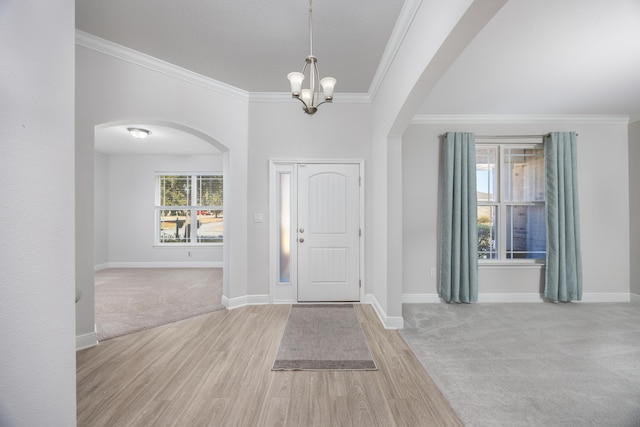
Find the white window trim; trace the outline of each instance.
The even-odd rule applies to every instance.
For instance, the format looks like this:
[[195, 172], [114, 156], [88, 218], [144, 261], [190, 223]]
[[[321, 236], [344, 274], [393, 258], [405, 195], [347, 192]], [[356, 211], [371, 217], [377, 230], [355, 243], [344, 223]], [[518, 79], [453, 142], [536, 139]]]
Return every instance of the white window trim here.
[[158, 218], [157, 214], [158, 210], [221, 210], [223, 213], [223, 231], [225, 226], [224, 211], [224, 204], [221, 206], [195, 206], [195, 192], [191, 192], [192, 201], [192, 205], [188, 206], [159, 206], [160, 198], [159, 177], [168, 175], [177, 176], [189, 176], [193, 177], [200, 176], [222, 176], [223, 184], [225, 179], [224, 173], [220, 171], [156, 171], [154, 174], [154, 186], [155, 190], [154, 201], [154, 242], [152, 247], [164, 249], [169, 248], [194, 248], [217, 247], [223, 246], [225, 237], [223, 232], [223, 242], [201, 242], [193, 241], [188, 243], [184, 242], [178, 243], [164, 243], [160, 241]]
[[[502, 159], [502, 153], [504, 148], [534, 149], [540, 149], [544, 142], [543, 136], [523, 136], [521, 137], [516, 136], [512, 137], [479, 137], [475, 139], [475, 143], [476, 147], [498, 147], [498, 156], [497, 163], [501, 165]], [[478, 259], [478, 267], [520, 267], [543, 268], [546, 264], [546, 259], [512, 259], [501, 258], [497, 259]], [[503, 168], [499, 166], [496, 186], [498, 195], [498, 203], [489, 202], [483, 203], [478, 202], [478, 206], [484, 205], [489, 206], [497, 205], [499, 221], [506, 217], [506, 206], [510, 203], [502, 202], [502, 182], [504, 173]], [[506, 248], [506, 234], [501, 228], [498, 230], [499, 248]], [[503, 249], [499, 249], [499, 256], [504, 255]]]

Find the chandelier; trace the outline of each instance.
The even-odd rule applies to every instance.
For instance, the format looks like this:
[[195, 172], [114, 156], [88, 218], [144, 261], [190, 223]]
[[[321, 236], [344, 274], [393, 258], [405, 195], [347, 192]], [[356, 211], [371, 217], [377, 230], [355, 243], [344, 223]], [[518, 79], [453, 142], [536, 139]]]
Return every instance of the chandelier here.
[[[317, 64], [317, 59], [313, 54], [312, 12], [312, 0], [309, 0], [309, 47], [310, 53], [305, 59], [305, 63], [302, 72], [291, 72], [287, 76], [290, 82], [292, 97], [300, 100], [303, 104], [303, 109], [305, 113], [312, 115], [316, 112], [318, 107], [327, 102], [331, 103], [333, 99], [334, 88], [336, 83], [336, 79], [332, 77], [326, 77], [320, 80]], [[302, 84], [308, 74], [308, 88], [302, 89]], [[323, 95], [322, 102], [320, 95], [320, 86], [322, 86]]]

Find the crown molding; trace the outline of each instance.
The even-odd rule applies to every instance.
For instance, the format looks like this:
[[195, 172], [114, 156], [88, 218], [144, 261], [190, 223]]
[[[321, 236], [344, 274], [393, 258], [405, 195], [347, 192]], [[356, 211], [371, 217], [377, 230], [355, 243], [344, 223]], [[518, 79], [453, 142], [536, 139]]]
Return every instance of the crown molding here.
[[[199, 86], [239, 99], [250, 102], [262, 102], [266, 103], [281, 102], [296, 102], [289, 92], [248, 92], [172, 64], [167, 62], [82, 31], [76, 30], [76, 44], [129, 62]], [[332, 103], [371, 103], [371, 99], [368, 94], [358, 93], [336, 93]]]
[[76, 30], [76, 45], [84, 47], [164, 74], [184, 81], [228, 96], [246, 101], [250, 100], [248, 92], [188, 70], [159, 59], [112, 42], [82, 31]]
[[[296, 103], [300, 101], [292, 98], [291, 92], [253, 92], [249, 94], [249, 102], [256, 103]], [[335, 104], [349, 103], [370, 104], [371, 100], [368, 94], [364, 93], [336, 93], [332, 102]]]
[[256, 103], [283, 103], [292, 102], [296, 101], [292, 97], [291, 92], [251, 92], [249, 95], [249, 102]]
[[370, 100], [374, 100], [391, 66], [408, 31], [423, 0], [406, 0], [403, 5], [400, 14], [389, 39], [368, 91]]
[[629, 124], [631, 121], [631, 117], [626, 115], [581, 115], [559, 114], [557, 115], [550, 114], [546, 115], [415, 115], [410, 124], [416, 125], [435, 124], [542, 124], [556, 123], [579, 124], [601, 124], [620, 125]]

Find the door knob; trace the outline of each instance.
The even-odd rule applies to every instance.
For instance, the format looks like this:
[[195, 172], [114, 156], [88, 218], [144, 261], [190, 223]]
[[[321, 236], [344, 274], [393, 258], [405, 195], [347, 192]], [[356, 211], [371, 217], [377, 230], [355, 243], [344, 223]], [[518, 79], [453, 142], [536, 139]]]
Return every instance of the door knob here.
[[299, 241], [301, 243], [305, 242], [304, 241], [304, 238], [300, 238]]
[[299, 231], [300, 233], [304, 233], [304, 228], [300, 228]]

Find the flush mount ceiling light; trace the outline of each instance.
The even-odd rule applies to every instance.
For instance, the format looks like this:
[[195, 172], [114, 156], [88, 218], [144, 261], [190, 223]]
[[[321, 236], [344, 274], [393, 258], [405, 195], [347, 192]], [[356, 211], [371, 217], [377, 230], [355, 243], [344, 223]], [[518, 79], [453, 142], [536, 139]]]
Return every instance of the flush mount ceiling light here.
[[[333, 99], [334, 88], [336, 83], [336, 79], [332, 77], [326, 77], [320, 80], [317, 64], [317, 59], [313, 54], [312, 12], [312, 0], [309, 0], [309, 46], [310, 54], [306, 57], [304, 66], [302, 72], [295, 72], [289, 73], [287, 77], [290, 80], [292, 97], [300, 100], [303, 104], [303, 109], [307, 114], [312, 115], [316, 112], [319, 106], [327, 102], [331, 103]], [[308, 73], [308, 80], [309, 84], [308, 88], [302, 89], [302, 84], [306, 77]], [[322, 86], [324, 100], [320, 102], [320, 86]]]
[[145, 129], [139, 128], [126, 128], [129, 132], [134, 138], [141, 139], [147, 138], [151, 133], [150, 131]]

